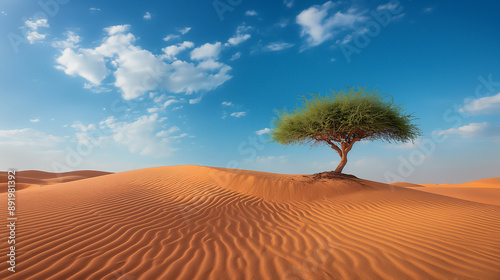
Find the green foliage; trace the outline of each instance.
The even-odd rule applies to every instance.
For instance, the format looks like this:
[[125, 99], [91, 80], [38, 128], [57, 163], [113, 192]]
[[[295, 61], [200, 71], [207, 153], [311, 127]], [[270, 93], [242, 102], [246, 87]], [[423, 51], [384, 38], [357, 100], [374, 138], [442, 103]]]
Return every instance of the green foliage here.
[[274, 119], [273, 131], [270, 136], [272, 141], [286, 145], [295, 144], [317, 144], [332, 141], [343, 143], [353, 143], [362, 139], [373, 140], [400, 141], [405, 142], [417, 138], [421, 133], [417, 126], [411, 122], [416, 119], [412, 114], [406, 114], [401, 105], [394, 103], [392, 97], [380, 94], [377, 89], [367, 90], [363, 87], [351, 88], [347, 87], [347, 91], [332, 91], [334, 95], [312, 95], [308, 98], [304, 96], [303, 104], [292, 111], [278, 111], [278, 117]]

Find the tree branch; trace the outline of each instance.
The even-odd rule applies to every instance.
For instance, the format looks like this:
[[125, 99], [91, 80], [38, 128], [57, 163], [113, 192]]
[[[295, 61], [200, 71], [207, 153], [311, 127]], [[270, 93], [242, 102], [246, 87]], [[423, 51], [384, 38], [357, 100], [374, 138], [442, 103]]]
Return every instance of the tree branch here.
[[335, 144], [330, 140], [326, 139], [325, 141], [335, 150], [338, 152], [339, 156], [343, 157], [342, 156], [342, 150]]

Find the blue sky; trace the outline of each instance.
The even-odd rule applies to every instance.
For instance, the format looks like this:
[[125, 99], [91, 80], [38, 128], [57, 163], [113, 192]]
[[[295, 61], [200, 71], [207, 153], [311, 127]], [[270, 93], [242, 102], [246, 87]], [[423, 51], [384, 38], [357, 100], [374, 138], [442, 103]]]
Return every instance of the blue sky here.
[[419, 183], [461, 182], [499, 176], [500, 156], [500, 49], [498, 1], [225, 1], [82, 1], [52, 0], [44, 2], [7, 0], [0, 3], [0, 94], [3, 100], [0, 112], [0, 168], [37, 169], [51, 171], [86, 169], [121, 171], [155, 166], [189, 164], [239, 168], [282, 173], [311, 173], [334, 169], [339, 160], [336, 152], [327, 147], [283, 147], [266, 141], [276, 109], [292, 108], [300, 104], [299, 96], [309, 93], [324, 93], [350, 86], [376, 87], [416, 115], [424, 135], [412, 144], [376, 142], [356, 144], [350, 154], [345, 172], [376, 181], [407, 181]]

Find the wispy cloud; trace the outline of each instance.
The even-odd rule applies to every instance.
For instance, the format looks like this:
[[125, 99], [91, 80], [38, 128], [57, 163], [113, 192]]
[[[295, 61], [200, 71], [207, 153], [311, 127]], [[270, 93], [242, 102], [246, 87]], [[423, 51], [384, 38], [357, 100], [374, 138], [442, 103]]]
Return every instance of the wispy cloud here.
[[41, 122], [40, 121], [40, 119], [38, 118], [33, 118], [35, 119], [30, 119], [30, 122], [35, 123]]
[[486, 122], [480, 123], [471, 123], [467, 125], [462, 126], [458, 128], [453, 128], [442, 131], [435, 131], [434, 134], [441, 135], [447, 135], [454, 134], [462, 136], [464, 138], [495, 138], [500, 139], [500, 126], [494, 126]]
[[221, 104], [222, 104], [223, 106], [232, 107], [235, 105], [231, 102], [227, 101], [223, 101]]
[[242, 26], [238, 26], [236, 33], [233, 37], [231, 37], [225, 45], [227, 46], [232, 45], [232, 46], [236, 46], [246, 41], [251, 38], [251, 35], [247, 32], [253, 28], [243, 25]]
[[150, 12], [148, 11], [143, 15], [143, 19], [147, 20], [151, 20], [152, 16]]
[[295, 45], [290, 43], [284, 42], [274, 42], [267, 45], [263, 48], [266, 51], [279, 51], [284, 50], [290, 48], [294, 46]]
[[259, 14], [254, 10], [249, 10], [247, 11], [246, 11], [245, 15], [248, 16], [256, 16]]
[[466, 105], [458, 110], [461, 112], [468, 113], [474, 115], [500, 113], [500, 93], [492, 96], [483, 97], [476, 99], [466, 99], [465, 101]]
[[353, 7], [342, 10], [336, 9], [339, 4], [329, 1], [321, 5], [316, 5], [304, 10], [296, 17], [296, 21], [301, 27], [301, 36], [305, 38], [307, 47], [312, 47], [317, 46], [328, 40], [333, 39], [335, 35], [342, 31], [353, 30], [356, 24], [367, 21], [366, 11], [361, 11]]
[[256, 131], [255, 132], [256, 135], [261, 135], [268, 134], [272, 132], [272, 129], [268, 128], [266, 128]]
[[241, 112], [234, 112], [229, 115], [232, 117], [238, 118], [246, 116], [247, 113], [243, 111]]
[[289, 8], [293, 7], [294, 5], [295, 0], [284, 0], [283, 2], [286, 7]]
[[48, 20], [45, 18], [41, 18], [34, 20], [32, 19], [26, 20], [24, 24], [25, 34], [26, 39], [31, 43], [29, 44], [34, 44], [35, 42], [44, 40], [45, 39], [47, 34], [40, 31], [40, 29], [49, 27]]

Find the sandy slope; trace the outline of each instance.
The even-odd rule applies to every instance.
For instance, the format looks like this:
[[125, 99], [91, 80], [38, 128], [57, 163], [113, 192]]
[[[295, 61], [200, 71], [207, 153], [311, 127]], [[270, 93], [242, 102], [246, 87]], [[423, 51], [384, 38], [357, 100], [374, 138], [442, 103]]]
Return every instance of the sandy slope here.
[[[54, 184], [79, 180], [94, 177], [111, 174], [110, 172], [96, 171], [89, 170], [75, 171], [59, 173], [51, 173], [42, 171], [30, 170], [25, 171], [20, 171], [16, 172], [16, 186], [17, 190], [20, 190], [29, 188], [38, 187]], [[0, 192], [7, 192], [7, 172], [3, 171], [5, 172], [0, 172]]]
[[438, 194], [461, 199], [500, 206], [500, 178], [490, 178], [459, 184], [423, 184], [419, 185], [408, 183], [394, 183], [393, 185], [404, 187], [416, 188], [420, 191]]
[[[5, 261], [0, 262], [0, 279], [291, 279], [500, 279], [500, 207], [442, 196], [407, 188], [356, 179], [337, 181], [315, 181], [299, 175], [284, 175], [193, 166], [179, 166], [137, 170], [24, 190], [18, 193], [18, 271], [12, 276]], [[0, 209], [6, 208], [6, 193], [0, 195]], [[4, 222], [6, 213], [2, 210]]]

